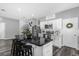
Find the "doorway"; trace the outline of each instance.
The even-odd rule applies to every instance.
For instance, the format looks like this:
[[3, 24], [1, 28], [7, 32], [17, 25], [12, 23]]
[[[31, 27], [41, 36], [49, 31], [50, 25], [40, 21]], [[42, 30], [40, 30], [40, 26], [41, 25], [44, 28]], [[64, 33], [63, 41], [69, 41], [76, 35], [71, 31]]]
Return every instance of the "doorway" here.
[[78, 36], [77, 34], [78, 30], [78, 18], [76, 17], [74, 18], [64, 19], [63, 22], [63, 46], [69, 46], [67, 47], [77, 48], [78, 46], [77, 47], [78, 42], [77, 44]]

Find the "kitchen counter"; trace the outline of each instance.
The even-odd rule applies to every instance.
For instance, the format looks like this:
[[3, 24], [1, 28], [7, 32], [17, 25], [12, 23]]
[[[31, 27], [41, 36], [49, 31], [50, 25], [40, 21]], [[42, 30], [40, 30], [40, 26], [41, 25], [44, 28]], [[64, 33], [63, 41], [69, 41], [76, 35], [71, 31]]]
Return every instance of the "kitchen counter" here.
[[7, 40], [14, 39], [16, 38], [0, 38], [0, 40]]
[[27, 43], [25, 44], [29, 43], [33, 44], [37, 46], [42, 46], [54, 40], [51, 40], [45, 41], [42, 45], [40, 41], [38, 41], [27, 39], [29, 40], [20, 41], [23, 43]]

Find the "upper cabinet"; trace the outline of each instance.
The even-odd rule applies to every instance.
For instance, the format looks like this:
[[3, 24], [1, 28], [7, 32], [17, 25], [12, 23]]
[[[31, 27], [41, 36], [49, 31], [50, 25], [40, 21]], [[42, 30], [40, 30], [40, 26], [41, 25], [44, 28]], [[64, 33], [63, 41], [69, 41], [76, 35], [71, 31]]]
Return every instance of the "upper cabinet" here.
[[53, 20], [49, 20], [41, 22], [40, 21], [40, 25], [41, 29], [48, 30], [48, 29], [51, 30], [49, 29], [54, 30], [58, 30], [62, 29], [62, 19], [57, 19]]

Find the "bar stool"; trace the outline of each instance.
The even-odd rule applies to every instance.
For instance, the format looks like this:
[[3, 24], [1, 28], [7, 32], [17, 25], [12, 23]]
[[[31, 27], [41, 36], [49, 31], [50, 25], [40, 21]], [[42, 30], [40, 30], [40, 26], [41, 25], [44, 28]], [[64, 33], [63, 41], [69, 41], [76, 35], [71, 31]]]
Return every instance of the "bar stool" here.
[[16, 44], [16, 56], [23, 56], [24, 55], [24, 51], [23, 46], [24, 44], [19, 41], [17, 41]]
[[16, 46], [15, 48], [16, 44], [15, 46], [16, 40], [14, 39], [12, 43], [11, 54], [13, 56], [14, 56], [16, 51]]
[[12, 54], [14, 56], [23, 55], [23, 48], [22, 50], [23, 46], [22, 48], [23, 44], [23, 43], [20, 42], [24, 40], [24, 36], [22, 35], [15, 35], [15, 40], [13, 42], [12, 51], [13, 49]]
[[22, 41], [16, 41], [16, 56], [32, 56], [32, 46], [30, 45], [25, 45], [27, 44], [20, 42]]
[[32, 56], [32, 46], [30, 45], [25, 45], [23, 46], [24, 50], [24, 55], [27, 56]]
[[[15, 40], [13, 40], [12, 48], [12, 52], [11, 50], [13, 56], [32, 56], [32, 46], [30, 45], [25, 45], [26, 43], [21, 42], [25, 40], [23, 40], [23, 35], [22, 37], [18, 35], [17, 34]], [[20, 37], [21, 37], [21, 38], [20, 39]]]

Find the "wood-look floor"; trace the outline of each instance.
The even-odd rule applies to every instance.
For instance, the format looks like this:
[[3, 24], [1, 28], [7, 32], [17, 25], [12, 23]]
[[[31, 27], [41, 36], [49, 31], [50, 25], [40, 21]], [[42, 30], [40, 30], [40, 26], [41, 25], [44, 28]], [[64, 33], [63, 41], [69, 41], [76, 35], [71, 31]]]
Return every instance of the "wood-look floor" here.
[[[53, 49], [54, 55], [53, 56], [79, 56], [79, 51], [73, 48], [64, 46], [62, 48], [58, 48], [55, 50], [56, 47], [52, 47], [55, 48]], [[56, 54], [55, 51], [57, 51]], [[58, 50], [58, 51], [57, 50]]]

